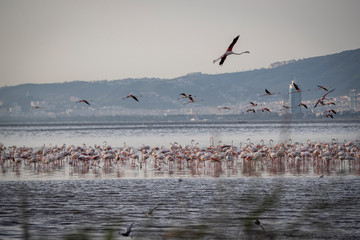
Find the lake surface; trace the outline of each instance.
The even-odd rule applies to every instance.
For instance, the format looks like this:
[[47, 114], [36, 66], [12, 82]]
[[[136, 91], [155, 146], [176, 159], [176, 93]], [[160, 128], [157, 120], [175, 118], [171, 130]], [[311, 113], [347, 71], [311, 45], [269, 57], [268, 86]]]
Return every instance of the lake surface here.
[[[120, 161], [108, 166], [102, 161], [98, 166], [80, 162], [76, 165], [70, 154], [56, 163], [31, 165], [25, 161], [16, 163], [11, 160], [4, 160], [1, 165], [0, 182], [0, 239], [201, 239], [358, 239], [360, 232], [360, 163], [358, 158], [343, 161], [336, 155], [329, 161], [320, 161], [310, 158], [304, 160], [286, 159], [273, 161], [268, 158], [248, 160], [239, 156], [227, 157], [218, 163], [209, 160], [203, 165], [167, 163], [159, 164], [151, 156], [146, 164], [141, 165], [140, 160], [135, 163]], [[315, 121], [286, 123], [276, 122], [257, 122], [253, 123], [233, 122], [127, 123], [49, 123], [0, 124], [0, 142], [8, 148], [14, 145], [37, 149], [52, 149], [56, 146], [91, 147], [95, 145], [118, 147], [130, 146], [137, 147], [145, 145], [162, 149], [169, 148], [169, 144], [176, 142], [181, 146], [192, 145], [206, 148], [210, 146], [212, 137], [214, 145], [227, 144], [239, 149], [247, 143], [258, 144], [263, 141], [266, 146], [287, 142], [298, 146], [311, 142], [322, 142], [320, 146], [353, 141], [358, 148], [360, 121], [332, 122]], [[120, 235], [131, 222], [135, 223], [129, 237]], [[255, 219], [259, 220], [261, 225], [255, 224]], [[154, 208], [151, 214], [145, 213]]]
[[[70, 235], [75, 239], [85, 239], [80, 237], [85, 235], [90, 239], [103, 239], [110, 235], [115, 239], [125, 239], [119, 233], [123, 232], [128, 224], [135, 222], [129, 238], [138, 239], [310, 239], [358, 239], [360, 232], [360, 181], [358, 177], [349, 176], [323, 177], [282, 177], [264, 178], [260, 177], [240, 178], [185, 178], [181, 182], [176, 179], [135, 179], [48, 181], [26, 181], [0, 182], [0, 188], [2, 195], [0, 199], [0, 239], [20, 239], [25, 235], [41, 239], [60, 239]], [[258, 218], [265, 230], [253, 223]], [[149, 217], [146, 212], [156, 207]]]
[[274, 143], [283, 142], [291, 138], [293, 142], [306, 143], [308, 139], [314, 142], [330, 142], [333, 138], [340, 142], [347, 140], [353, 141], [360, 138], [360, 121], [336, 121], [316, 120], [318, 121], [298, 122], [266, 122], [262, 121], [254, 122], [162, 122], [159, 123], [151, 122], [122, 123], [114, 122], [87, 123], [89, 122], [57, 123], [23, 123], [19, 124], [7, 123], [0, 124], [0, 142], [7, 146], [18, 145], [16, 146], [39, 147], [45, 145], [60, 145], [64, 144], [71, 145], [80, 145], [84, 144], [88, 145], [101, 144], [105, 141], [112, 146], [123, 146], [124, 142], [130, 146], [137, 147], [143, 144], [153, 146], [167, 146], [171, 143], [176, 142], [183, 145], [188, 144], [193, 140], [201, 146], [208, 146], [210, 137], [214, 137], [215, 143], [221, 141], [228, 144], [232, 142], [236, 144], [248, 142], [248, 138], [254, 143], [259, 143], [262, 139], [267, 143], [272, 139]]

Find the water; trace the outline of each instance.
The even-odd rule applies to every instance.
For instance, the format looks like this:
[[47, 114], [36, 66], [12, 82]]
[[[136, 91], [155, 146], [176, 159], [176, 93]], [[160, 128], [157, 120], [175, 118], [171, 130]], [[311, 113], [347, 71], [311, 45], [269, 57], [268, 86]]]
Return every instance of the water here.
[[[127, 225], [134, 221], [133, 231], [129, 236], [134, 239], [298, 239], [357, 239], [360, 234], [360, 203], [358, 199], [360, 192], [360, 180], [356, 177], [343, 176], [322, 178], [310, 177], [284, 178], [280, 177], [268, 178], [237, 178], [233, 179], [201, 178], [185, 178], [181, 183], [176, 179], [135, 179], [56, 181], [26, 181], [0, 182], [0, 188], [2, 195], [0, 199], [0, 239], [23, 238], [25, 232], [30, 236], [46, 239], [59, 239], [71, 235], [77, 237], [82, 233], [93, 239], [104, 239], [108, 234], [113, 234], [114, 239], [122, 239], [119, 233], [124, 231]], [[258, 218], [265, 230], [253, 222]], [[145, 212], [157, 206], [149, 217]]]
[[[210, 165], [200, 168], [164, 165], [161, 169], [156, 169], [152, 161], [145, 167], [132, 167], [126, 164], [106, 168], [90, 167], [76, 168], [68, 164], [68, 158], [55, 168], [36, 168], [23, 164], [2, 165], [0, 176], [0, 239], [63, 239], [67, 237], [74, 239], [124, 239], [120, 234], [130, 223], [135, 222], [129, 239], [357, 239], [360, 234], [360, 165], [359, 160], [342, 162], [332, 161], [329, 166], [325, 164], [315, 165], [310, 159], [299, 164], [265, 164], [261, 161], [247, 163], [240, 159], [235, 159], [215, 167]], [[359, 140], [360, 121], [334, 122], [315, 121], [286, 123], [270, 122], [241, 123], [237, 122], [143, 123], [50, 123], [0, 124], [0, 141], [6, 146], [16, 145], [38, 148], [42, 146], [69, 145], [82, 146], [104, 145], [104, 141], [115, 147], [126, 145], [137, 147], [143, 145], [168, 147], [170, 143], [177, 142], [182, 145], [191, 144], [192, 139], [200, 146], [209, 146], [210, 137], [227, 144], [258, 143], [262, 140], [267, 144], [287, 141], [305, 143], [309, 140], [329, 143], [335, 138], [338, 142]], [[258, 218], [264, 230], [253, 222]], [[156, 207], [151, 215], [147, 217], [146, 212]]]
[[123, 123], [108, 122], [102, 123], [46, 123], [0, 124], [0, 141], [6, 146], [10, 146], [14, 145], [32, 147], [39, 147], [43, 145], [80, 145], [84, 144], [88, 145], [101, 144], [105, 141], [112, 146], [123, 146], [124, 142], [129, 146], [137, 147], [143, 144], [153, 146], [168, 146], [170, 143], [177, 142], [182, 145], [189, 144], [192, 139], [201, 146], [208, 146], [210, 137], [214, 138], [216, 143], [219, 141], [230, 144], [232, 142], [236, 144], [247, 142], [248, 137], [253, 143], [258, 143], [263, 139], [267, 144], [271, 139], [276, 143], [285, 141], [292, 138], [292, 142], [306, 143], [308, 139], [314, 142], [318, 141], [325, 142], [329, 142], [334, 138], [339, 141], [360, 139], [360, 121], [323, 121], [322, 120], [309, 122], [236, 122], [169, 122], [153, 123], [149, 122]]

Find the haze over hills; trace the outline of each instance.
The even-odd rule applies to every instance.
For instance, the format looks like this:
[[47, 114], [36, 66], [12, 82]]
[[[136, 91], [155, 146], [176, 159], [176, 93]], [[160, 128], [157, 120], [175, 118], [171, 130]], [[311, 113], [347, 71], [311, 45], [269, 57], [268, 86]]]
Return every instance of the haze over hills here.
[[[289, 98], [288, 91], [291, 81], [295, 79], [296, 83], [304, 90], [311, 89], [311, 91], [303, 92], [302, 99], [307, 100], [313, 100], [318, 98], [324, 93], [319, 90], [314, 90], [320, 85], [336, 90], [332, 93], [332, 97], [348, 95], [351, 88], [360, 91], [360, 49], [356, 49], [334, 54], [297, 60], [284, 61], [272, 64], [269, 68], [240, 72], [209, 75], [210, 74], [193, 73], [173, 79], [165, 79], [151, 78], [95, 81], [91, 82], [77, 81], [52, 84], [27, 84], [0, 88], [1, 113], [0, 117], [9, 114], [9, 109], [14, 109], [18, 112], [25, 113], [34, 111], [32, 106], [37, 105], [43, 108], [42, 112], [56, 114], [60, 113], [69, 115], [79, 113], [84, 115], [91, 110], [92, 114], [96, 113], [105, 115], [130, 114], [151, 114], [160, 111], [166, 113], [187, 112], [190, 108], [206, 110], [215, 109], [219, 106], [239, 106], [246, 107], [250, 101], [266, 103], [283, 100], [286, 102]], [[194, 95], [199, 102], [184, 104], [186, 100], [178, 100], [182, 92]], [[131, 93], [139, 97], [139, 103], [131, 99], [121, 99]], [[263, 96], [265, 88], [272, 92], [280, 92], [281, 94], [270, 96]], [[92, 104], [91, 108], [82, 103], [75, 103], [81, 99], [87, 99]]]

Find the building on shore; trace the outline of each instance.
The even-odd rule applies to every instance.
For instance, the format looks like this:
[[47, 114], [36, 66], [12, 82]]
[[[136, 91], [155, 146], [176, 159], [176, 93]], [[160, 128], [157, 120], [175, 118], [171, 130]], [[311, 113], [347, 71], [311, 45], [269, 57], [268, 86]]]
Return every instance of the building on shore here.
[[351, 89], [349, 94], [350, 102], [349, 100], [349, 105], [350, 111], [356, 111], [358, 110], [357, 101], [357, 94], [356, 89]]

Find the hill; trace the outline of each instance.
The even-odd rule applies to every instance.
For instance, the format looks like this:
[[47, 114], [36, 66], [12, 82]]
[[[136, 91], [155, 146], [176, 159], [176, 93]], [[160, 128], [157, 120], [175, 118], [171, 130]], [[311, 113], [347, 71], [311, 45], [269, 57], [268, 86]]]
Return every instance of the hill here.
[[[337, 90], [332, 93], [332, 97], [348, 95], [351, 88], [360, 91], [360, 49], [356, 49], [334, 54], [297, 60], [286, 61], [272, 64], [272, 68], [240, 72], [209, 75], [209, 74], [194, 73], [172, 79], [164, 79], [150, 78], [95, 81], [91, 82], [78, 81], [50, 84], [26, 84], [0, 88], [1, 114], [5, 115], [11, 107], [23, 113], [34, 111], [30, 104], [40, 105], [45, 108], [44, 112], [73, 114], [75, 110], [80, 113], [89, 109], [85, 104], [75, 103], [78, 99], [86, 99], [91, 101], [92, 111], [110, 115], [118, 113], [144, 113], [148, 114], [156, 110], [172, 112], [186, 111], [190, 108], [196, 108], [209, 109], [227, 105], [235, 106], [240, 105], [245, 106], [250, 101], [258, 101], [267, 102], [279, 100], [288, 100], [288, 88], [294, 78], [303, 90], [312, 89], [303, 94], [303, 99], [317, 99], [322, 92], [315, 89], [320, 85]], [[181, 92], [195, 95], [199, 102], [190, 104], [182, 104], [186, 101], [178, 100]], [[278, 95], [262, 97], [265, 87], [273, 92], [282, 92]], [[139, 96], [139, 103], [131, 99], [121, 100], [130, 93]]]

